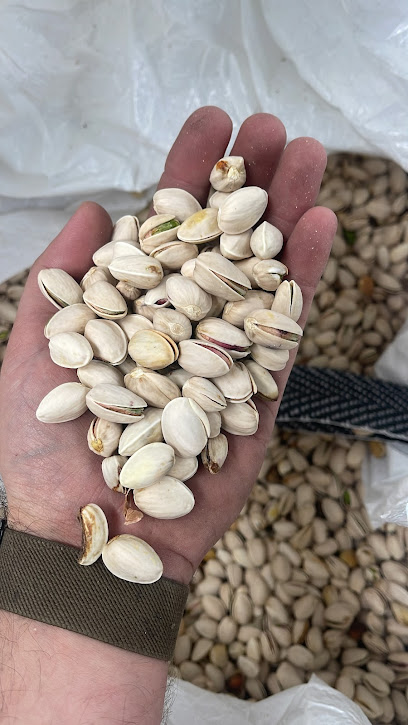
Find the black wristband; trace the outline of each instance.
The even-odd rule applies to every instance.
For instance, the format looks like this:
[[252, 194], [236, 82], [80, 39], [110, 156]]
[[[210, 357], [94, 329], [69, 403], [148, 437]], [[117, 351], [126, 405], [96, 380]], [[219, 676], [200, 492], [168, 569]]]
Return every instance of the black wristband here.
[[165, 661], [171, 660], [189, 589], [185, 585], [164, 577], [152, 584], [144, 585], [127, 582], [112, 575], [105, 567], [100, 559], [92, 566], [79, 566], [78, 561], [79, 549], [5, 527], [0, 546], [0, 609], [51, 625], [78, 633], [120, 648]]

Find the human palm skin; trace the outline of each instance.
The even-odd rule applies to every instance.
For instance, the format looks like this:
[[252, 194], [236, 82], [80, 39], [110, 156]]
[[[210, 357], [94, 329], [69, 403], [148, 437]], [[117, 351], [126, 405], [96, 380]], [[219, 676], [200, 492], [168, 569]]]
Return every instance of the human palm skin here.
[[[58, 367], [50, 360], [47, 341], [43, 334], [44, 326], [55, 310], [38, 290], [37, 275], [41, 268], [62, 267], [78, 281], [91, 265], [94, 251], [109, 240], [112, 227], [110, 217], [100, 206], [90, 202], [82, 205], [66, 226], [35, 263], [29, 276], [9, 343], [0, 378], [0, 470], [8, 491], [8, 526], [79, 547], [81, 543], [81, 529], [76, 517], [80, 507], [92, 502], [99, 504], [107, 515], [110, 537], [125, 532], [139, 536], [151, 544], [163, 560], [165, 575], [187, 583], [204, 555], [238, 515], [253, 485], [260, 468], [280, 402], [267, 403], [255, 398], [260, 415], [260, 425], [256, 435], [249, 437], [228, 436], [230, 448], [227, 460], [221, 472], [214, 476], [202, 469], [188, 482], [197, 503], [189, 516], [167, 522], [146, 516], [138, 523], [125, 525], [122, 512], [123, 498], [107, 488], [101, 474], [101, 458], [87, 449], [86, 434], [93, 416], [89, 413], [70, 423], [45, 425], [36, 419], [35, 412], [45, 394], [60, 383], [77, 380], [75, 372]], [[280, 228], [286, 240], [280, 259], [289, 267], [289, 279], [295, 279], [302, 290], [305, 305], [299, 324], [304, 325], [316, 286], [324, 269], [336, 228], [336, 218], [330, 210], [314, 206], [326, 163], [325, 151], [318, 142], [309, 138], [296, 139], [285, 147], [286, 137], [282, 123], [270, 114], [258, 114], [247, 119], [241, 127], [231, 153], [245, 157], [248, 185], [261, 186], [269, 192], [269, 204], [264, 218]], [[215, 162], [224, 155], [231, 136], [231, 120], [219, 108], [207, 107], [198, 110], [187, 120], [169, 154], [159, 187], [182, 187], [191, 193], [205, 206], [209, 189], [209, 174]], [[293, 350], [285, 370], [274, 375], [282, 395], [295, 355]]]

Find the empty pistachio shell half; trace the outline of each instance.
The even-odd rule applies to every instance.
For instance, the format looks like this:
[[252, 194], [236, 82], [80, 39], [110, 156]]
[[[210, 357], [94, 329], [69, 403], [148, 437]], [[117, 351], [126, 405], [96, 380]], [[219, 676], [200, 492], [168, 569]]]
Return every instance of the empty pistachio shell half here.
[[98, 418], [94, 418], [92, 421], [88, 430], [87, 439], [89, 449], [93, 452], [103, 457], [110, 457], [117, 449], [122, 432], [122, 427], [120, 424], [108, 421]]
[[93, 258], [94, 265], [104, 267], [108, 267], [113, 259], [114, 251], [116, 240], [114, 240], [107, 243], [101, 247], [94, 253]]
[[127, 356], [127, 348], [128, 342], [125, 333], [117, 323], [111, 320], [95, 319], [88, 322], [85, 328], [84, 334], [86, 338], [90, 343], [95, 357], [100, 359], [113, 365], [117, 365], [125, 360]]
[[119, 369], [100, 361], [92, 360], [87, 365], [82, 367], [77, 370], [78, 377], [81, 383], [89, 388], [91, 388], [97, 385], [107, 383], [122, 386], [124, 385], [123, 379], [123, 375]]
[[122, 494], [126, 492], [120, 483], [119, 479], [120, 473], [127, 460], [126, 456], [117, 455], [113, 455], [103, 459], [102, 464], [102, 474], [105, 482], [110, 489], [114, 491]]
[[153, 325], [151, 321], [145, 317], [141, 315], [137, 314], [129, 314], [125, 316], [125, 317], [118, 321], [118, 323], [125, 333], [129, 341], [133, 335], [140, 330], [153, 329]]
[[255, 382], [257, 389], [257, 394], [267, 400], [276, 400], [278, 397], [278, 387], [272, 375], [263, 367], [253, 360], [245, 360], [244, 364], [250, 372]]
[[209, 438], [213, 438], [220, 434], [221, 426], [221, 416], [219, 412], [208, 412], [207, 415], [210, 425], [210, 431]]
[[260, 259], [272, 259], [281, 251], [283, 244], [283, 236], [279, 229], [265, 220], [252, 234], [250, 240], [250, 247], [254, 255]]
[[56, 312], [46, 325], [44, 330], [44, 334], [46, 338], [50, 339], [53, 335], [66, 332], [73, 332], [83, 334], [88, 321], [96, 318], [95, 313], [82, 303], [78, 303], [64, 308]]
[[157, 286], [163, 277], [163, 270], [159, 261], [149, 256], [145, 256], [131, 255], [133, 256], [120, 257], [113, 259], [109, 266], [109, 269], [114, 278], [132, 284], [140, 289], [151, 289]]
[[143, 411], [147, 404], [142, 398], [125, 388], [109, 384], [102, 384], [94, 387], [87, 394], [86, 399], [86, 403], [89, 409], [97, 416], [105, 420], [120, 423], [129, 423], [143, 417]]
[[265, 211], [268, 201], [268, 195], [266, 191], [258, 187], [252, 186], [247, 186], [231, 193], [228, 198], [218, 211], [218, 225], [222, 232], [229, 234], [239, 234], [251, 228], [262, 216]]
[[123, 456], [131, 456], [138, 450], [151, 443], [156, 442], [162, 442], [163, 438], [161, 426], [162, 409], [152, 408], [146, 408], [144, 412], [144, 417], [135, 423], [127, 425], [123, 432], [119, 441], [119, 453]]
[[81, 289], [85, 291], [95, 283], [99, 281], [103, 281], [108, 282], [112, 284], [114, 281], [114, 279], [110, 273], [108, 267], [102, 266], [92, 266], [88, 271], [81, 280], [80, 285]]
[[246, 294], [251, 287], [251, 283], [244, 273], [235, 266], [234, 263], [219, 254], [212, 252], [206, 252], [199, 255], [196, 260], [193, 276], [198, 285], [213, 295], [229, 301], [234, 301], [241, 300]]
[[78, 559], [79, 564], [87, 566], [94, 563], [102, 553], [102, 550], [108, 540], [108, 525], [105, 514], [97, 504], [90, 503], [79, 510], [78, 518], [82, 526], [82, 550]]
[[203, 377], [193, 376], [183, 385], [182, 392], [184, 397], [190, 398], [199, 404], [206, 413], [211, 412], [215, 412], [225, 408], [227, 404], [223, 394], [221, 392], [211, 381]]
[[185, 481], [191, 478], [196, 473], [198, 466], [198, 460], [196, 456], [191, 457], [187, 458], [183, 458], [179, 456], [176, 456], [174, 465], [170, 470], [168, 475], [173, 477], [181, 481]]
[[87, 339], [81, 334], [74, 332], [64, 332], [53, 335], [49, 341], [49, 346], [50, 356], [54, 363], [62, 367], [69, 368], [79, 368], [89, 363], [93, 357], [93, 350]]
[[195, 213], [184, 221], [179, 228], [177, 235], [181, 241], [197, 244], [202, 244], [217, 238], [221, 233], [217, 223], [217, 218], [218, 210], [210, 208], [206, 208]]
[[107, 282], [100, 281], [95, 283], [84, 292], [83, 298], [86, 305], [101, 318], [114, 320], [125, 317], [128, 311], [126, 301], [115, 287]]
[[167, 443], [174, 448], [176, 455], [187, 458], [198, 455], [206, 444], [210, 429], [207, 415], [197, 403], [189, 398], [182, 397], [172, 400], [166, 407], [163, 412], [162, 419], [162, 429], [164, 438]]
[[260, 309], [253, 312], [246, 318], [244, 323], [245, 331], [249, 338], [255, 343], [274, 348], [288, 350], [295, 348], [298, 344], [303, 334], [302, 328], [292, 319], [280, 313], [270, 310]]
[[130, 241], [137, 242], [138, 239], [139, 223], [137, 216], [128, 215], [120, 217], [114, 225], [112, 232], [112, 241]]
[[224, 434], [219, 434], [217, 437], [209, 438], [206, 445], [201, 454], [201, 459], [205, 467], [210, 473], [215, 474], [220, 471], [227, 457], [228, 451], [228, 440]]
[[250, 229], [240, 234], [232, 235], [223, 233], [220, 238], [220, 251], [223, 256], [231, 260], [236, 261], [251, 257], [252, 255], [250, 244], [252, 229]]
[[253, 266], [253, 276], [256, 284], [262, 289], [268, 291], [275, 291], [279, 286], [283, 278], [288, 272], [288, 268], [283, 264], [277, 260], [271, 259], [261, 260]]
[[224, 375], [228, 372], [234, 362], [227, 351], [212, 343], [199, 340], [184, 340], [179, 343], [180, 354], [178, 360], [180, 367], [196, 376], [213, 378]]
[[202, 289], [196, 282], [181, 275], [176, 275], [167, 278], [166, 289], [168, 298], [170, 302], [177, 310], [185, 315], [192, 321], [198, 321], [204, 318], [208, 313], [212, 305], [212, 296]]
[[133, 302], [141, 296], [141, 292], [138, 288], [131, 284], [123, 281], [119, 281], [116, 285], [116, 288], [127, 302]]
[[190, 321], [187, 316], [177, 310], [165, 308], [155, 310], [153, 318], [153, 328], [166, 334], [172, 338], [176, 342], [190, 338], [192, 334], [192, 326]]
[[215, 191], [209, 198], [208, 205], [210, 207], [218, 210], [223, 205], [230, 194], [230, 192]]
[[60, 385], [49, 392], [43, 399], [37, 409], [36, 414], [37, 419], [44, 423], [60, 423], [73, 420], [81, 416], [87, 410], [86, 398], [89, 388], [80, 383], [72, 382], [68, 382]]
[[288, 281], [284, 281], [281, 283], [276, 291], [273, 303], [271, 309], [275, 312], [281, 313], [289, 317], [296, 322], [299, 318], [301, 314], [303, 305], [303, 298], [301, 290], [298, 284], [293, 280]]
[[223, 192], [233, 192], [240, 188], [245, 184], [246, 178], [246, 173], [244, 160], [242, 156], [229, 156], [221, 159], [215, 164], [210, 174], [210, 182], [214, 189]]
[[270, 309], [274, 298], [272, 294], [258, 290], [251, 290], [246, 294], [245, 299], [239, 301], [226, 303], [222, 315], [222, 319], [241, 329], [244, 329], [244, 319], [253, 311], [261, 308]]
[[179, 270], [185, 262], [195, 258], [198, 254], [198, 248], [195, 244], [184, 242], [179, 240], [162, 244], [151, 252], [151, 256], [159, 261], [166, 269], [175, 270]]
[[196, 212], [201, 210], [201, 206], [197, 200], [188, 192], [183, 189], [177, 188], [164, 188], [155, 192], [153, 199], [153, 208], [157, 214], [171, 214], [182, 223], [185, 220]]
[[220, 412], [222, 423], [222, 428], [227, 432], [237, 435], [245, 436], [252, 435], [258, 430], [259, 415], [255, 405], [251, 399], [246, 402], [242, 403], [231, 403], [226, 406], [228, 407]]
[[289, 359], [289, 351], [282, 349], [275, 349], [254, 343], [251, 348], [251, 357], [260, 365], [268, 370], [279, 371], [284, 369]]
[[163, 565], [159, 557], [152, 547], [140, 538], [131, 535], [123, 534], [111, 539], [104, 547], [102, 551], [102, 559], [106, 567], [112, 574], [121, 579], [135, 583], [146, 584], [152, 583], [161, 578], [163, 571]]
[[214, 317], [208, 317], [198, 323], [195, 333], [196, 337], [201, 340], [210, 342], [215, 344], [228, 352], [233, 359], [238, 359], [247, 355], [252, 344], [244, 332], [225, 320]]
[[257, 392], [257, 388], [254, 380], [248, 368], [241, 362], [235, 362], [227, 374], [223, 376], [214, 379], [215, 384], [223, 394], [228, 403], [238, 403], [245, 402]]
[[161, 480], [149, 487], [134, 491], [134, 501], [137, 507], [146, 514], [155, 518], [162, 519], [175, 519], [186, 515], [193, 509], [195, 502], [193, 494], [189, 488], [182, 482], [174, 477], [166, 475]]
[[173, 448], [166, 443], [160, 442], [153, 442], [136, 451], [127, 461], [124, 465], [120, 474], [120, 482], [123, 487], [131, 489], [140, 489], [150, 486], [159, 480], [168, 473], [175, 463], [175, 456]]
[[163, 369], [177, 360], [179, 353], [177, 345], [167, 334], [154, 330], [141, 330], [133, 335], [129, 342], [128, 350], [131, 357], [140, 366], [156, 370]]
[[53, 305], [59, 309], [78, 303], [82, 303], [83, 297], [82, 289], [79, 285], [68, 273], [61, 269], [52, 268], [41, 270], [38, 275], [38, 284], [41, 292]]
[[124, 381], [126, 387], [139, 395], [151, 406], [159, 408], [164, 408], [170, 400], [181, 396], [181, 392], [177, 385], [168, 378], [150, 369], [142, 367], [136, 367], [133, 371], [125, 376]]

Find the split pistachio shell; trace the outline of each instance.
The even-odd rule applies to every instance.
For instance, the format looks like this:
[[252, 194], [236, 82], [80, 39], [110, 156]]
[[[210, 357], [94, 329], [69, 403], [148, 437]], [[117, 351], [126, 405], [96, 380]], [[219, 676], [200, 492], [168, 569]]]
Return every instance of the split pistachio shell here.
[[250, 399], [258, 391], [254, 380], [248, 368], [241, 362], [235, 362], [227, 374], [221, 377], [217, 377], [214, 381], [215, 384], [223, 394], [228, 403], [243, 403]]
[[214, 344], [199, 340], [184, 340], [179, 343], [180, 354], [178, 360], [180, 367], [196, 376], [213, 378], [224, 375], [228, 372], [234, 362], [231, 357], [226, 351]]
[[151, 443], [163, 441], [161, 425], [162, 409], [152, 408], [146, 408], [143, 419], [131, 424], [127, 425], [122, 434], [119, 441], [119, 454], [123, 456], [131, 456], [138, 450]]
[[280, 313], [270, 310], [260, 309], [254, 311], [246, 318], [244, 323], [245, 331], [251, 341], [259, 344], [276, 349], [289, 350], [295, 348], [298, 344], [303, 334], [302, 328], [292, 319]]
[[222, 318], [236, 327], [244, 330], [244, 319], [253, 311], [261, 308], [270, 309], [274, 298], [272, 294], [258, 290], [251, 290], [246, 294], [245, 299], [235, 302], [226, 302], [222, 315]]
[[120, 483], [119, 479], [120, 473], [127, 460], [126, 456], [118, 455], [113, 455], [103, 459], [102, 464], [102, 474], [105, 482], [110, 489], [121, 494], [125, 493], [125, 490]]
[[223, 233], [220, 238], [220, 250], [222, 255], [230, 260], [236, 261], [244, 259], [252, 256], [250, 244], [252, 229], [250, 229], [240, 234], [231, 235]]
[[37, 419], [44, 423], [60, 423], [73, 420], [81, 416], [87, 410], [86, 398], [89, 388], [80, 383], [72, 382], [68, 382], [60, 385], [49, 392], [43, 399], [37, 409], [36, 414]]
[[101, 318], [108, 319], [119, 319], [125, 317], [128, 311], [126, 302], [118, 290], [112, 285], [107, 282], [100, 281], [95, 283], [84, 292], [83, 298], [86, 305]]
[[221, 159], [215, 164], [210, 174], [210, 183], [217, 191], [226, 192], [233, 192], [240, 188], [245, 184], [246, 178], [246, 173], [244, 160], [242, 156], [229, 156]]
[[146, 296], [144, 295], [139, 298], [140, 299], [135, 300], [134, 305], [133, 304], [135, 313], [145, 317], [152, 322], [153, 316], [155, 309], [152, 305], [146, 305]]
[[126, 581], [143, 584], [148, 584], [156, 581], [161, 578], [163, 571], [163, 565], [159, 557], [152, 547], [140, 538], [131, 535], [123, 534], [112, 538], [104, 547], [102, 551], [102, 559], [107, 569], [115, 576]]
[[254, 343], [251, 348], [251, 357], [260, 365], [268, 370], [277, 371], [283, 370], [287, 363], [289, 358], [289, 350], [275, 349]]
[[177, 345], [167, 334], [154, 330], [141, 330], [133, 335], [129, 342], [128, 350], [130, 355], [137, 363], [140, 366], [156, 370], [163, 369], [177, 360], [179, 353]]
[[278, 397], [278, 387], [272, 375], [263, 367], [253, 360], [245, 360], [244, 364], [248, 369], [254, 379], [257, 389], [257, 394], [267, 400], [276, 400]]
[[93, 258], [94, 265], [98, 267], [108, 267], [111, 262], [112, 262], [115, 248], [116, 240], [107, 243], [101, 247], [94, 253]]
[[126, 388], [109, 384], [102, 384], [94, 387], [87, 394], [86, 399], [86, 403], [89, 409], [97, 416], [108, 421], [120, 423], [129, 423], [143, 417], [143, 411], [147, 404], [144, 400]]
[[161, 214], [149, 217], [140, 228], [139, 235], [139, 240], [142, 251], [148, 255], [156, 248], [162, 244], [177, 239], [177, 231], [181, 223], [175, 218], [173, 214]]
[[210, 473], [215, 474], [221, 469], [227, 457], [228, 451], [228, 440], [224, 434], [219, 434], [217, 437], [209, 438], [206, 445], [201, 454], [201, 458], [204, 466]]
[[207, 415], [209, 421], [210, 427], [210, 431], [209, 438], [213, 438], [219, 435], [221, 430], [221, 416], [219, 412], [208, 412]]
[[271, 307], [272, 311], [281, 313], [289, 317], [296, 322], [299, 318], [301, 314], [303, 305], [303, 296], [300, 288], [294, 280], [283, 281], [279, 286], [275, 294], [274, 300]]
[[208, 206], [218, 210], [223, 205], [230, 194], [230, 192], [216, 191], [210, 196]]
[[122, 427], [120, 424], [108, 421], [98, 418], [94, 418], [92, 421], [88, 430], [87, 439], [89, 449], [98, 455], [105, 457], [111, 456], [117, 450], [122, 431]]
[[88, 364], [93, 359], [93, 351], [91, 346], [87, 339], [81, 334], [74, 332], [63, 332], [53, 335], [49, 342], [49, 346], [50, 356], [53, 362], [61, 367], [70, 368], [79, 368]]
[[100, 359], [113, 365], [117, 365], [125, 360], [127, 356], [127, 346], [128, 342], [125, 333], [118, 324], [110, 320], [95, 319], [88, 322], [85, 328], [84, 335], [91, 345], [95, 357]]
[[142, 292], [136, 287], [128, 282], [121, 281], [116, 284], [116, 288], [118, 291], [127, 302], [133, 302], [139, 298]]
[[195, 258], [198, 254], [198, 248], [195, 244], [179, 241], [174, 241], [162, 244], [151, 252], [151, 256], [159, 261], [166, 269], [175, 270], [179, 270], [185, 262]]
[[158, 442], [153, 442], [136, 451], [127, 461], [124, 465], [120, 474], [120, 482], [123, 487], [130, 489], [141, 489], [150, 486], [158, 481], [169, 472], [175, 462], [175, 456], [173, 448], [166, 443]]
[[53, 305], [59, 309], [78, 303], [82, 303], [83, 297], [82, 289], [79, 285], [68, 273], [61, 269], [52, 268], [41, 270], [38, 275], [38, 284], [41, 292]]
[[193, 275], [195, 266], [195, 258], [188, 260], [184, 262], [180, 270], [181, 275], [190, 279], [193, 279]]
[[134, 255], [132, 256], [120, 257], [113, 259], [109, 266], [109, 269], [114, 278], [132, 284], [140, 289], [151, 289], [157, 286], [163, 278], [163, 270], [159, 261], [149, 256], [144, 257]]
[[243, 331], [226, 321], [215, 317], [208, 317], [198, 323], [195, 333], [196, 337], [201, 340], [213, 343], [227, 351], [234, 360], [248, 355], [251, 342]]
[[255, 405], [251, 399], [243, 403], [228, 404], [226, 409], [221, 411], [222, 428], [227, 432], [237, 435], [245, 436], [252, 435], [257, 432], [259, 420], [259, 415]]
[[133, 335], [140, 330], [153, 329], [153, 323], [145, 317], [141, 315], [137, 314], [129, 314], [125, 316], [125, 317], [118, 321], [118, 323], [125, 333], [125, 334], [129, 341]]
[[82, 367], [77, 370], [78, 377], [81, 383], [89, 388], [95, 387], [97, 385], [106, 383], [116, 385], [123, 386], [123, 375], [118, 368], [112, 366], [100, 361], [92, 360], [87, 365]]
[[254, 255], [260, 259], [272, 259], [281, 251], [283, 244], [283, 236], [279, 229], [265, 220], [252, 234], [250, 241], [250, 247]]
[[190, 321], [187, 316], [177, 310], [163, 308], [155, 310], [153, 318], [153, 326], [156, 330], [164, 333], [171, 337], [176, 343], [190, 338], [192, 334], [192, 326]]
[[81, 289], [85, 291], [95, 283], [99, 281], [103, 281], [111, 283], [114, 281], [112, 276], [109, 271], [108, 267], [100, 266], [92, 266], [88, 271], [81, 280], [80, 285]]
[[78, 515], [78, 518], [82, 526], [82, 550], [78, 560], [79, 564], [86, 566], [94, 563], [102, 553], [102, 549], [106, 544], [108, 540], [108, 525], [105, 514], [98, 505], [91, 503], [81, 508]]
[[182, 392], [184, 397], [190, 398], [200, 405], [201, 407], [206, 413], [219, 411], [227, 406], [227, 404], [223, 394], [220, 391], [211, 381], [203, 377], [193, 376], [183, 385]]
[[207, 415], [199, 405], [191, 399], [182, 397], [172, 400], [166, 407], [163, 412], [162, 419], [162, 429], [164, 438], [167, 443], [174, 448], [176, 455], [187, 458], [198, 455], [206, 444], [210, 429]]
[[181, 396], [181, 392], [177, 385], [168, 378], [150, 369], [142, 367], [136, 367], [133, 371], [125, 376], [124, 381], [126, 387], [139, 395], [151, 406], [159, 408], [164, 408], [170, 400]]
[[[167, 278], [165, 278], [153, 289], [148, 291], [145, 296], [145, 304], [152, 307], [156, 309], [161, 309], [165, 307], [169, 307], [170, 303], [167, 296], [166, 286], [167, 282]], [[153, 312], [154, 315], [154, 309]]]
[[247, 186], [231, 193], [229, 197], [218, 211], [218, 225], [222, 232], [229, 234], [239, 234], [251, 228], [262, 216], [265, 211], [268, 201], [268, 195], [266, 191], [256, 186]]
[[153, 208], [157, 214], [172, 214], [177, 219], [182, 222], [195, 213], [201, 210], [201, 206], [197, 200], [188, 192], [183, 189], [177, 188], [166, 188], [156, 191], [153, 197]]
[[277, 260], [271, 259], [266, 260], [259, 260], [257, 264], [254, 265], [253, 270], [253, 274], [256, 284], [262, 289], [268, 291], [274, 291], [278, 288], [282, 281], [283, 277], [287, 275], [288, 269], [285, 265]]
[[144, 252], [141, 249], [138, 243], [128, 240], [122, 240], [116, 242], [114, 247], [112, 260], [118, 257], [131, 256], [133, 255], [138, 256], [146, 256]]
[[186, 381], [192, 377], [194, 373], [190, 373], [183, 369], [179, 367], [174, 370], [171, 370], [168, 374], [167, 372], [167, 377], [171, 380], [181, 389]]
[[178, 230], [177, 236], [182, 241], [197, 244], [202, 244], [217, 238], [221, 233], [217, 223], [217, 218], [218, 210], [210, 208], [206, 208], [195, 213], [184, 221]]
[[198, 321], [204, 318], [208, 313], [212, 305], [212, 296], [205, 291], [194, 281], [180, 275], [169, 277], [166, 284], [167, 295], [170, 302], [178, 311], [183, 313], [192, 321]]
[[229, 301], [234, 301], [241, 300], [251, 287], [249, 279], [232, 262], [221, 255], [210, 252], [200, 254], [197, 258], [193, 274], [195, 282], [211, 294]]
[[152, 517], [160, 519], [175, 519], [186, 515], [193, 509], [195, 502], [193, 494], [189, 488], [181, 481], [167, 474], [161, 480], [149, 487], [134, 491], [134, 501], [137, 507], [146, 514]]
[[88, 321], [96, 318], [95, 313], [82, 303], [77, 303], [61, 309], [54, 314], [48, 322], [44, 330], [44, 336], [48, 339], [57, 334], [69, 332], [83, 334]]
[[120, 217], [114, 225], [112, 232], [112, 241], [128, 241], [137, 242], [138, 240], [139, 222], [137, 216], [126, 215], [121, 217]]
[[170, 470], [168, 475], [173, 477], [181, 481], [185, 481], [193, 477], [197, 471], [198, 465], [198, 460], [196, 456], [191, 457], [187, 458], [183, 458], [179, 456], [175, 456], [175, 462], [173, 466]]

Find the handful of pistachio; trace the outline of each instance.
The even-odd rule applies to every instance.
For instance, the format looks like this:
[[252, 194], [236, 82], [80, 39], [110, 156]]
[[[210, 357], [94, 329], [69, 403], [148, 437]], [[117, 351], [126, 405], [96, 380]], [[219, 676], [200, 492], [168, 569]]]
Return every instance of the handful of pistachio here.
[[[61, 269], [45, 269], [38, 274], [40, 290], [58, 310], [44, 328], [54, 364], [77, 369], [79, 382], [65, 383], [50, 391], [37, 407], [37, 419], [48, 424], [75, 420], [88, 409], [95, 415], [88, 430], [88, 449], [102, 457], [102, 475], [110, 490], [125, 497], [125, 522], [134, 523], [146, 515], [161, 519], [178, 518], [191, 512], [195, 497], [185, 482], [197, 472], [198, 456], [211, 475], [219, 472], [228, 456], [228, 440], [222, 431], [237, 435], [252, 435], [257, 431], [259, 418], [252, 396], [257, 394], [268, 400], [277, 400], [279, 390], [270, 371], [282, 370], [303, 332], [297, 322], [302, 310], [302, 293], [295, 281], [281, 282], [289, 270], [274, 257], [282, 250], [283, 234], [266, 220], [253, 230], [264, 214], [269, 199], [263, 188], [243, 186], [246, 179], [244, 158], [228, 156], [216, 163], [210, 177], [214, 191], [205, 210], [189, 193], [181, 189], [161, 189], [153, 196], [154, 215], [140, 226], [136, 216], [123, 216], [114, 226], [111, 240], [93, 255], [94, 264], [79, 284]], [[94, 503], [82, 508], [79, 516], [83, 529], [83, 548], [79, 564], [88, 565], [101, 556], [108, 569], [118, 577], [143, 584], [155, 581], [163, 574], [160, 559], [151, 547], [137, 537], [122, 534], [108, 541], [108, 526], [104, 512]], [[129, 508], [129, 496], [133, 496], [136, 509]]]

